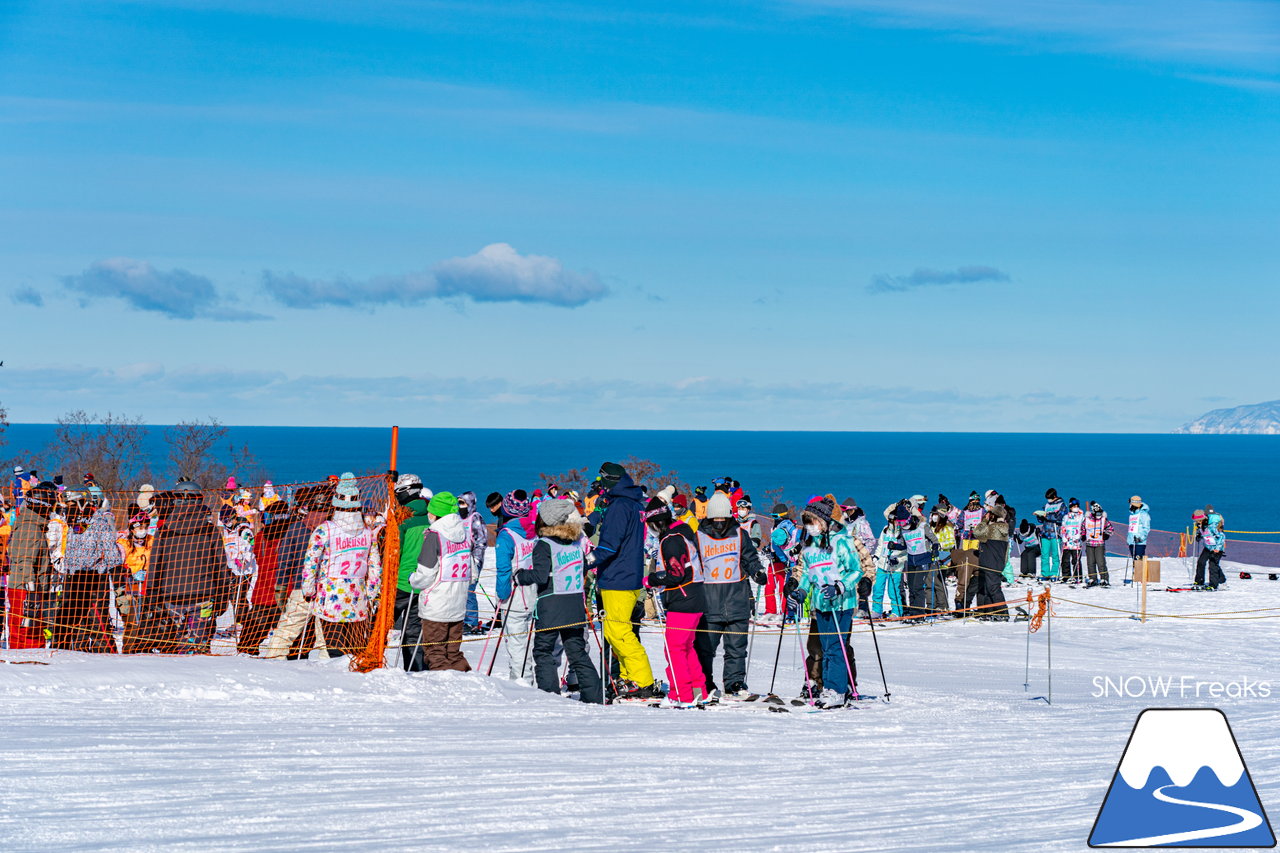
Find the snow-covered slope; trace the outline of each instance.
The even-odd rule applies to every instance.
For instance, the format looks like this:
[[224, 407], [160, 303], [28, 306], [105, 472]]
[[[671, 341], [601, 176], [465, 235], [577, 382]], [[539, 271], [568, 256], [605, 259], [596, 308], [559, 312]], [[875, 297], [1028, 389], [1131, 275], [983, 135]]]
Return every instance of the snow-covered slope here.
[[[339, 661], [274, 662], [235, 656], [192, 659], [0, 652], [2, 660], [36, 659], [49, 665], [0, 665], [0, 849], [7, 851], [89, 850], [224, 851], [375, 849], [387, 851], [928, 850], [1082, 850], [1138, 713], [1147, 706], [1225, 708], [1264, 802], [1280, 812], [1280, 694], [1229, 700], [1194, 696], [1096, 698], [1096, 677], [1155, 676], [1211, 681], [1276, 679], [1280, 620], [1257, 618], [1280, 612], [1280, 582], [1233, 580], [1228, 590], [1210, 594], [1152, 592], [1150, 611], [1183, 614], [1267, 609], [1233, 620], [1167, 619], [1140, 624], [1116, 613], [1060, 602], [1057, 617], [1028, 642], [1024, 623], [951, 623], [877, 631], [892, 702], [829, 713], [768, 713], [750, 709], [667, 711], [633, 707], [588, 707], [476, 673], [349, 673]], [[783, 636], [777, 692], [794, 696], [802, 684], [800, 643], [790, 631]], [[870, 635], [860, 628], [854, 639], [860, 684], [866, 692], [884, 693]], [[753, 638], [749, 683], [767, 691], [779, 633]], [[1133, 606], [1134, 591], [1119, 588], [1060, 592], [1061, 598], [1119, 608]], [[1054, 705], [1047, 705], [1046, 655], [1052, 634]], [[659, 635], [644, 634], [650, 657], [661, 660]], [[1166, 582], [1184, 569], [1166, 561]], [[485, 644], [465, 646], [474, 663]]]

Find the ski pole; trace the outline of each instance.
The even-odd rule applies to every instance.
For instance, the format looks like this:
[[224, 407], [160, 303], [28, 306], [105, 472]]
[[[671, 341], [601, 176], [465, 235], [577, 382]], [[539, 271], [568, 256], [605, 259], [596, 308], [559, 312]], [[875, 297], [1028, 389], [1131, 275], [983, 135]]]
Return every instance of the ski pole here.
[[526, 635], [526, 645], [523, 659], [520, 671], [520, 677], [523, 678], [527, 670], [527, 663], [529, 658], [530, 650], [534, 640], [534, 636], [536, 632], [537, 608], [537, 600], [535, 600], [534, 609], [530, 619], [529, 628]]
[[781, 699], [774, 692], [783, 638], [786, 635], [785, 624], [780, 625], [778, 640], [775, 652], [775, 658], [772, 671], [769, 691], [764, 701], [774, 704], [783, 704]]
[[884, 688], [884, 698], [887, 704], [890, 700], [890, 694], [884, 672], [883, 664], [877, 638], [875, 632], [874, 619], [869, 611], [867, 620], [871, 629], [871, 633]]
[[[512, 595], [504, 613], [494, 653], [489, 662], [486, 672], [486, 676], [490, 676], [500, 650], [505, 631], [506, 626], [515, 598], [519, 591], [518, 589], [513, 589]], [[486, 639], [486, 648], [488, 643], [488, 639]], [[484, 653], [482, 649], [482, 661]]]
[[804, 653], [802, 660], [802, 664], [804, 675], [804, 689], [807, 700], [807, 704], [812, 705], [814, 700], [810, 689], [811, 681], [809, 670], [809, 658], [806, 641], [802, 636], [800, 626], [800, 621], [804, 614], [804, 607], [798, 607], [797, 618], [795, 623], [796, 627], [797, 645]]

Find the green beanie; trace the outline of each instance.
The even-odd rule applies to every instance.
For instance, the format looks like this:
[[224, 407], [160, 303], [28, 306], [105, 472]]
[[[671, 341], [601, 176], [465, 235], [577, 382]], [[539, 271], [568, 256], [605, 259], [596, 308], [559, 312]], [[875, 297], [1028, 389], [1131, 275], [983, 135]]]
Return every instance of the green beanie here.
[[428, 504], [428, 514], [438, 517], [443, 517], [458, 512], [458, 503], [456, 498], [452, 493], [445, 491], [437, 493], [433, 496]]

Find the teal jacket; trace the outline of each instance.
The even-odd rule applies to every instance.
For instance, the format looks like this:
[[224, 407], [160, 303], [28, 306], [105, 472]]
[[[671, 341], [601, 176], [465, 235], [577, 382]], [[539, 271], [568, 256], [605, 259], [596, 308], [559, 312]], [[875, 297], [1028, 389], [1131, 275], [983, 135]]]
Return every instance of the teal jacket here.
[[409, 583], [409, 577], [417, 570], [420, 553], [423, 546], [424, 535], [430, 524], [427, 512], [428, 502], [421, 500], [415, 500], [406, 505], [412, 515], [399, 525], [401, 544], [397, 583], [397, 589], [403, 592], [420, 592], [420, 590], [414, 590]]
[[[812, 608], [825, 612], [833, 612], [856, 608], [857, 604], [857, 584], [863, 573], [861, 563], [849, 533], [842, 531], [830, 535], [824, 547], [811, 541], [803, 550], [800, 558], [802, 569], [800, 587], [807, 593]], [[844, 594], [830, 601], [825, 600], [821, 594], [821, 587], [837, 580], [844, 586]]]

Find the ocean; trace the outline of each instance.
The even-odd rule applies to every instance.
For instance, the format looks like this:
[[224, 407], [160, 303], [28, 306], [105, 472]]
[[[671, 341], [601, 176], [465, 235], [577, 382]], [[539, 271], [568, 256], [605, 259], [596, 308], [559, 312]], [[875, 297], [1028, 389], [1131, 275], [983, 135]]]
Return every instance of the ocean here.
[[[953, 433], [545, 430], [401, 428], [399, 470], [417, 473], [432, 490], [488, 492], [542, 486], [539, 476], [584, 467], [593, 475], [601, 462], [631, 456], [651, 459], [694, 486], [723, 475], [737, 478], [755, 499], [757, 511], [769, 512], [764, 493], [779, 488], [787, 501], [802, 502], [815, 493], [834, 493], [837, 498], [854, 497], [874, 519], [887, 504], [917, 492], [962, 503], [970, 491], [995, 488], [1024, 516], [1042, 505], [1044, 490], [1053, 485], [1064, 499], [1098, 500], [1116, 520], [1126, 520], [1128, 497], [1137, 493], [1150, 505], [1154, 528], [1182, 531], [1193, 509], [1210, 503], [1223, 512], [1232, 531], [1280, 531], [1280, 514], [1271, 494], [1280, 478], [1280, 436], [1126, 434], [1122, 435]], [[270, 479], [277, 483], [312, 481], [347, 470], [365, 474], [387, 470], [391, 431], [387, 428], [267, 427], [229, 427], [229, 441], [249, 447]], [[35, 458], [52, 437], [52, 425], [14, 424], [0, 456], [21, 455], [19, 462]], [[146, 446], [155, 459], [165, 458], [159, 427], [152, 427]]]

